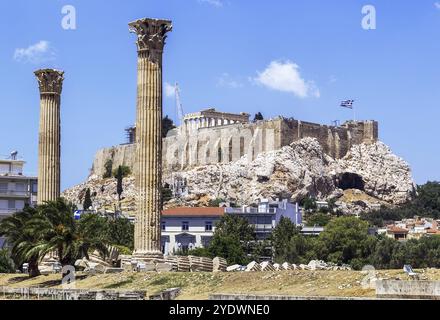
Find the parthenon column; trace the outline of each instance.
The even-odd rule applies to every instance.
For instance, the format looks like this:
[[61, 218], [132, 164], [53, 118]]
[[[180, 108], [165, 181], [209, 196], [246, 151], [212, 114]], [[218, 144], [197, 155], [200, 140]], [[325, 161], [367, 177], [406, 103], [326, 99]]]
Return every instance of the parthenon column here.
[[145, 18], [129, 23], [130, 32], [137, 33], [138, 64], [137, 99], [137, 110], [136, 161], [137, 171], [136, 182], [138, 191], [137, 212], [135, 227], [135, 247], [134, 256], [148, 261], [154, 261], [163, 257], [161, 250], [161, 233], [160, 222], [162, 206], [161, 182], [162, 176], [162, 56], [167, 32], [171, 31], [172, 27], [171, 21]]
[[38, 186], [37, 203], [42, 204], [47, 201], [56, 201], [60, 196], [60, 102], [60, 98], [64, 76], [64, 72], [51, 69], [41, 69], [34, 72], [38, 80], [40, 93], [40, 112], [39, 135], [38, 162]]

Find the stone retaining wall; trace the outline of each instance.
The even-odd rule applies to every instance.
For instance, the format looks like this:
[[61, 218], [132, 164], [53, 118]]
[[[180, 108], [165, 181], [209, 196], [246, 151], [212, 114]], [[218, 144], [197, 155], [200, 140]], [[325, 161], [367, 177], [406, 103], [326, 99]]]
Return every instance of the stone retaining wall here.
[[378, 280], [376, 283], [376, 293], [377, 297], [382, 298], [416, 299], [421, 299], [440, 300], [440, 281], [420, 281], [416, 280], [410, 281], [384, 280]]
[[76, 289], [43, 288], [13, 288], [2, 286], [0, 289], [0, 296], [12, 299], [39, 299], [46, 300], [44, 299], [59, 300], [145, 300], [147, 295], [146, 291], [113, 290], [98, 290]]

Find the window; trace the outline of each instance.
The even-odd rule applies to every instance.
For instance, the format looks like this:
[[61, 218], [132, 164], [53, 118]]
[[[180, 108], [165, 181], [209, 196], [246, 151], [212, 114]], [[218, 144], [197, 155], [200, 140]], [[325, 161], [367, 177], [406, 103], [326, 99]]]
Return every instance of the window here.
[[16, 200], [8, 200], [8, 209], [14, 209], [16, 208], [15, 201]]
[[16, 183], [15, 191], [18, 193], [23, 194], [25, 191], [25, 184], [21, 183]]
[[0, 193], [7, 193], [8, 188], [8, 184], [6, 183], [0, 183]]
[[204, 236], [201, 237], [202, 246], [205, 248], [209, 247], [210, 243], [212, 239], [212, 237]]
[[182, 222], [182, 231], [189, 231], [189, 223], [187, 222]]
[[162, 222], [161, 225], [161, 230], [164, 231], [166, 230], [166, 222]]
[[205, 231], [212, 231], [213, 227], [212, 229], [212, 222], [206, 222], [205, 225]]

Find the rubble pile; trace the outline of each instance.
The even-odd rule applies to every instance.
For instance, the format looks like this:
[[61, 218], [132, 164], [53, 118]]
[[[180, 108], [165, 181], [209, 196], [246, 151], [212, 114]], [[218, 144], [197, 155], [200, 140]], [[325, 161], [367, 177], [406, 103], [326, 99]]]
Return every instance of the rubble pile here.
[[212, 259], [204, 257], [188, 256], [168, 256], [164, 257], [163, 261], [159, 261], [155, 263], [149, 262], [138, 261], [130, 256], [126, 256], [121, 261], [121, 268], [126, 271], [135, 272], [225, 272], [227, 268], [227, 263], [225, 259], [218, 257]]
[[340, 266], [331, 262], [327, 263], [323, 261], [319, 260], [311, 260], [308, 265], [303, 264], [297, 265], [286, 262], [281, 265], [277, 263], [273, 264], [267, 261], [261, 263], [257, 263], [256, 261], [250, 262], [247, 266], [243, 266], [238, 264], [226, 267], [226, 272], [247, 272], [270, 271], [277, 271], [300, 270], [309, 270], [313, 271], [318, 270], [335, 270], [350, 271], [352, 270], [351, 266], [347, 265], [342, 265]]

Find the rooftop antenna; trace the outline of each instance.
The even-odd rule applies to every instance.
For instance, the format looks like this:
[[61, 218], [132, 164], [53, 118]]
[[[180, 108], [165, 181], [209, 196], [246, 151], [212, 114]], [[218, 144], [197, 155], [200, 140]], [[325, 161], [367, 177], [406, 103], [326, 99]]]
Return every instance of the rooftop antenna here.
[[333, 120], [331, 123], [331, 125], [335, 127], [339, 127], [340, 125], [340, 120]]
[[10, 156], [12, 160], [17, 160], [18, 151], [15, 151], [11, 152]]
[[175, 86], [175, 90], [176, 108], [176, 115], [178, 118], [179, 124], [182, 125], [184, 115], [183, 112], [183, 107], [181, 101], [180, 93], [180, 89], [178, 84], [176, 81]]

